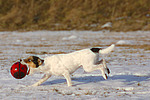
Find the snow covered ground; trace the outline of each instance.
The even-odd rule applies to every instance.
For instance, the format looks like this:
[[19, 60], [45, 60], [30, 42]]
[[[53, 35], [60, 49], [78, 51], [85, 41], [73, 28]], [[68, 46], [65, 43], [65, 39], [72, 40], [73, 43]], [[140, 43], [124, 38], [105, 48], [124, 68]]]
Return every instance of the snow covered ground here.
[[[98, 100], [102, 99], [107, 100], [149, 100], [150, 96], [150, 35], [150, 31], [123, 32], [95, 31], [35, 31], [33, 32], [0, 32], [0, 99], [5, 100]], [[53, 76], [47, 81], [40, 86], [36, 87], [26, 87], [32, 84], [39, 80], [43, 75], [38, 73], [31, 76], [27, 76], [23, 79], [19, 80], [13, 78], [10, 74], [10, 68], [12, 64], [22, 58], [28, 57], [30, 55], [36, 55], [42, 58], [46, 57], [47, 55], [51, 55], [63, 53], [67, 53], [86, 48], [95, 47], [106, 47], [113, 43], [119, 44], [111, 54], [105, 55], [100, 56], [100, 59], [104, 57], [106, 58], [108, 67], [110, 68], [111, 72], [108, 80], [104, 80], [102, 76], [100, 71], [96, 71], [89, 73], [84, 72], [82, 68], [78, 69], [72, 76], [73, 87], [67, 87], [66, 81], [63, 77]]]

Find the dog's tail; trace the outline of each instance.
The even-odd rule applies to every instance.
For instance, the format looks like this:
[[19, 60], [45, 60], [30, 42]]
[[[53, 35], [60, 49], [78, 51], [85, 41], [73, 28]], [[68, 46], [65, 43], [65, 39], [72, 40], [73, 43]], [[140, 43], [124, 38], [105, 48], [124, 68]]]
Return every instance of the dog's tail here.
[[115, 47], [115, 44], [112, 44], [112, 45], [104, 49], [102, 49], [98, 52], [101, 54], [107, 54], [111, 52]]

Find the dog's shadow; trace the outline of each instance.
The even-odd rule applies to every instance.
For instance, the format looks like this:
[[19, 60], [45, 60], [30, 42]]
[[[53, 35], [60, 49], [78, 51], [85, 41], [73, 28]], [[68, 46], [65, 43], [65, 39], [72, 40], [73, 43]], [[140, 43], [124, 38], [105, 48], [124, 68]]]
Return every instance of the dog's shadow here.
[[[150, 76], [143, 76], [129, 75], [113, 75], [115, 76], [110, 76], [107, 81], [112, 80], [117, 80], [118, 82], [118, 80], [122, 82], [127, 82], [129, 86], [130, 85], [140, 82], [145, 81], [146, 81], [150, 80]], [[75, 86], [83, 84], [88, 84], [89, 83], [96, 82], [105, 81], [102, 76], [86, 76], [84, 77], [72, 77], [72, 82], [77, 81], [75, 82], [79, 82], [80, 83], [72, 84]], [[43, 85], [50, 85], [64, 83], [66, 82], [66, 79], [55, 79], [57, 80], [48, 81], [42, 84]]]

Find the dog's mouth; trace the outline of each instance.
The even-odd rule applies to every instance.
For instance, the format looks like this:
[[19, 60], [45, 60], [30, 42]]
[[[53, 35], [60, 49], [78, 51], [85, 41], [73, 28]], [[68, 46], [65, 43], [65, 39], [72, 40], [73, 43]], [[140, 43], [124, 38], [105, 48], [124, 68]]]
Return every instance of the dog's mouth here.
[[30, 72], [30, 68], [29, 67], [27, 74], [28, 76]]

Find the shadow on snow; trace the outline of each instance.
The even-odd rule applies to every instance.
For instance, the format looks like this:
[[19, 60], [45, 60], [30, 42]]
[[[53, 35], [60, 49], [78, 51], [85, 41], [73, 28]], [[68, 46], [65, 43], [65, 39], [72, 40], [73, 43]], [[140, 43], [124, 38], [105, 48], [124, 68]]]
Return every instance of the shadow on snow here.
[[[122, 82], [126, 82], [130, 84], [127, 85], [131, 85], [134, 84], [138, 82], [146, 81], [150, 80], [150, 76], [143, 76], [129, 75], [115, 75], [107, 78], [109, 79], [106, 81], [113, 80], [118, 80]], [[86, 76], [82, 77], [73, 77], [72, 79], [72, 83], [74, 81], [79, 82], [81, 83], [72, 84], [76, 86], [77, 85], [86, 84], [94, 82], [97, 83], [95, 82], [105, 81], [102, 76]], [[43, 85], [49, 85], [58, 84], [66, 82], [66, 79], [55, 79], [57, 80], [48, 81], [42, 84]]]

